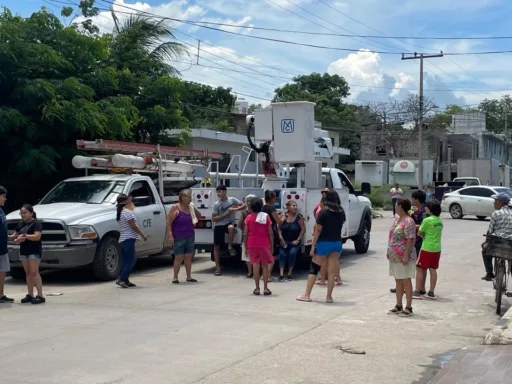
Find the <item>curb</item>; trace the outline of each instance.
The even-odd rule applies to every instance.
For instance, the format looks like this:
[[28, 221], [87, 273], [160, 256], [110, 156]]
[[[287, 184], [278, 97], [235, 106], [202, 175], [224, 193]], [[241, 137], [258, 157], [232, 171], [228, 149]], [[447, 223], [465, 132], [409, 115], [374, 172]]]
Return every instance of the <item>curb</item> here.
[[484, 345], [507, 345], [512, 344], [512, 306], [499, 321], [497, 321], [493, 328], [485, 337], [484, 341]]

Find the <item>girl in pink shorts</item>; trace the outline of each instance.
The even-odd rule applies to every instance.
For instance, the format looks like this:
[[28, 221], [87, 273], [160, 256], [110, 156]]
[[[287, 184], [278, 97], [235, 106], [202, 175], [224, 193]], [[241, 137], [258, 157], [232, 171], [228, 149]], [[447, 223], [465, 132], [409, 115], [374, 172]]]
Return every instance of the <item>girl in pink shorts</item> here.
[[273, 247], [273, 233], [271, 220], [268, 214], [262, 212], [263, 202], [259, 199], [253, 199], [251, 206], [251, 212], [245, 220], [243, 239], [244, 247], [249, 256], [253, 269], [253, 275], [256, 287], [253, 292], [254, 295], [260, 295], [260, 266], [263, 272], [264, 295], [270, 295], [273, 293], [268, 289], [269, 271], [269, 265], [273, 263], [272, 251]]

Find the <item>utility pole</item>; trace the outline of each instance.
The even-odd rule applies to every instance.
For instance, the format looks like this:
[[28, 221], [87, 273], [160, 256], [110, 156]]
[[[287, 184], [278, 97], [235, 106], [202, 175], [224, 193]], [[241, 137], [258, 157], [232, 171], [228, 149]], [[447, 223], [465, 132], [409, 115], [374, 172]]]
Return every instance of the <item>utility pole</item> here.
[[509, 164], [509, 149], [508, 142], [509, 138], [508, 127], [508, 109], [507, 100], [504, 100], [505, 123], [504, 131], [505, 133], [505, 149], [504, 164], [508, 166]]
[[418, 181], [418, 189], [423, 189], [423, 123], [424, 112], [423, 77], [423, 59], [436, 58], [444, 56], [442, 52], [438, 54], [429, 55], [421, 54], [414, 53], [414, 55], [406, 58], [405, 54], [402, 54], [402, 60], [411, 60], [420, 59], [420, 70], [419, 111], [419, 121], [418, 134], [419, 156]]

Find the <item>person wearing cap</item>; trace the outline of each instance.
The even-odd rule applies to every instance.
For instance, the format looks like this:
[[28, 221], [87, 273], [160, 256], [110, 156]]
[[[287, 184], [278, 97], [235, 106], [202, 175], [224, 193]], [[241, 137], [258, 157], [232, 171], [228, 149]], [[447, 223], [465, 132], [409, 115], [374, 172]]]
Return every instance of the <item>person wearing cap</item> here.
[[121, 272], [116, 284], [123, 288], [135, 287], [135, 285], [129, 281], [130, 274], [136, 262], [136, 256], [135, 243], [142, 238], [145, 242], [147, 238], [137, 225], [137, 220], [133, 212], [135, 207], [132, 201], [132, 197], [125, 194], [120, 194], [117, 199], [117, 211], [116, 220], [119, 222], [120, 234], [119, 242], [121, 246]]
[[510, 197], [504, 193], [491, 196], [494, 200], [494, 207], [496, 210], [491, 216], [489, 227], [486, 236], [487, 236], [486, 240], [482, 245], [482, 255], [486, 273], [482, 280], [491, 281], [494, 279], [493, 263], [492, 256], [487, 255], [486, 250], [488, 242], [492, 236], [508, 240], [512, 240], [512, 207], [509, 206], [510, 201]]

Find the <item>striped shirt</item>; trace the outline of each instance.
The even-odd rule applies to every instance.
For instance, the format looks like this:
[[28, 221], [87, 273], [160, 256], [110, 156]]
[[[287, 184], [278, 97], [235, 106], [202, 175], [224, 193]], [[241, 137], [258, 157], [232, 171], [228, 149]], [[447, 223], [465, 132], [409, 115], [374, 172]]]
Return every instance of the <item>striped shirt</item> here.
[[137, 220], [132, 211], [128, 210], [129, 209], [124, 208], [121, 212], [119, 223], [120, 231], [120, 236], [119, 241], [120, 243], [128, 239], [140, 240], [140, 236], [130, 227], [129, 221], [134, 220], [135, 224], [137, 224]]
[[506, 205], [492, 213], [488, 231], [490, 234], [504, 239], [512, 239], [512, 207]]

